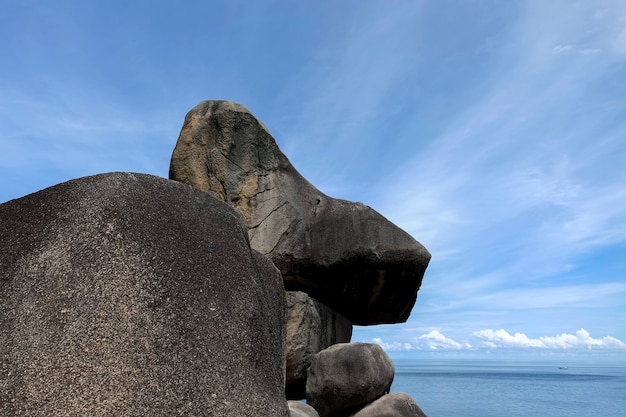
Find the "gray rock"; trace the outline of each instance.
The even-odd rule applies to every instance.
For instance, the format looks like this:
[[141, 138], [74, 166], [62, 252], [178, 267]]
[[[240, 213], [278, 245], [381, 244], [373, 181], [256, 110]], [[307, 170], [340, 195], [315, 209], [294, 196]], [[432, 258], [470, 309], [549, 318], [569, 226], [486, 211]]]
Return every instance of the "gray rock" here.
[[350, 417], [427, 417], [415, 401], [408, 395], [404, 393], [393, 393], [391, 394], [385, 395], [366, 406]]
[[403, 322], [408, 318], [431, 255], [420, 243], [372, 209], [362, 204], [330, 198], [318, 190], [299, 174], [280, 150], [265, 126], [242, 105], [224, 101], [203, 101], [187, 114], [171, 160], [169, 177], [208, 192], [239, 210], [246, 218], [252, 247], [269, 257], [280, 270], [287, 290], [302, 290], [360, 325]]
[[320, 417], [316, 410], [312, 407], [302, 402], [290, 400], [288, 404], [290, 415], [290, 417]]
[[0, 205], [0, 415], [5, 416], [204, 416], [289, 416], [284, 393], [284, 290], [280, 274], [265, 257], [250, 250], [244, 218], [229, 206], [189, 186], [153, 176], [127, 173], [112, 173], [73, 180]]
[[287, 291], [286, 295], [287, 305], [286, 332], [286, 394], [288, 399], [305, 399], [305, 392], [307, 371], [315, 354], [324, 349], [336, 343], [343, 343], [350, 342], [352, 331], [352, 324], [348, 319], [326, 306], [310, 297], [306, 293], [295, 291]]
[[346, 343], [334, 345], [318, 353], [314, 358], [308, 372], [306, 387], [306, 395], [307, 403], [316, 409], [321, 417], [332, 417], [344, 415], [365, 405], [388, 393], [394, 377], [394, 366], [391, 360], [379, 345], [364, 343]]

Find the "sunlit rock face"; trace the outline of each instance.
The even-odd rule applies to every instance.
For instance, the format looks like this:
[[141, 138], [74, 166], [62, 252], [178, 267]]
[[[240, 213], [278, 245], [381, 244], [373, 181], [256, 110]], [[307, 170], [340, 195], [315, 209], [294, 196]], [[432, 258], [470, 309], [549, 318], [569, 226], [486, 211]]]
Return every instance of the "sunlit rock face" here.
[[320, 417], [316, 410], [312, 407], [302, 402], [293, 400], [289, 400], [288, 403], [290, 413], [290, 417]]
[[356, 325], [405, 322], [415, 302], [430, 255], [421, 244], [368, 206], [329, 197], [318, 190], [299, 174], [280, 150], [265, 126], [242, 105], [226, 101], [203, 101], [187, 114], [171, 160], [170, 178], [208, 192], [237, 209], [246, 219], [252, 247], [270, 258], [280, 271], [287, 289], [303, 291], [347, 317]]
[[0, 415], [5, 416], [273, 416], [289, 416], [284, 393], [284, 289], [280, 273], [267, 258], [250, 248], [244, 219], [235, 210], [206, 193], [180, 183], [148, 175], [124, 173], [114, 173], [76, 179], [0, 205]]
[[404, 393], [392, 393], [383, 396], [359, 410], [359, 411], [348, 417], [378, 417], [382, 416], [389, 417], [427, 417], [415, 401], [408, 395]]

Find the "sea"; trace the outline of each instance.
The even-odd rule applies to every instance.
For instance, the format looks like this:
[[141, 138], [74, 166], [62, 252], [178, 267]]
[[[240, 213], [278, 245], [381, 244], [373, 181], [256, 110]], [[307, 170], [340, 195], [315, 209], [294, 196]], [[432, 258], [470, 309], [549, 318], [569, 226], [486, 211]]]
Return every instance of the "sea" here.
[[546, 360], [457, 359], [434, 359], [394, 358], [395, 376], [390, 392], [405, 392], [413, 398], [428, 417], [520, 417], [525, 416], [576, 417], [580, 416], [605, 417], [626, 417], [626, 360], [625, 356], [624, 361]]

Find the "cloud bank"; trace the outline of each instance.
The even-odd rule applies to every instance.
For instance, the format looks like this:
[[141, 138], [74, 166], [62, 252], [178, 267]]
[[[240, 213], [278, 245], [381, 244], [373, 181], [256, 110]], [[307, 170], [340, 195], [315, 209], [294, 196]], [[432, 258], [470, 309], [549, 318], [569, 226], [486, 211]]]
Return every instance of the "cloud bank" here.
[[378, 344], [386, 351], [437, 350], [517, 349], [587, 350], [626, 350], [626, 343], [609, 335], [598, 339], [592, 337], [588, 331], [581, 329], [572, 334], [562, 334], [555, 336], [545, 336], [537, 338], [530, 338], [526, 334], [517, 332], [512, 334], [503, 329], [495, 330], [489, 328], [471, 333], [475, 341], [457, 341], [446, 336], [436, 329], [406, 341], [385, 342], [380, 338], [373, 338], [372, 342]]
[[389, 351], [414, 350], [428, 350], [451, 349], [469, 349], [472, 347], [469, 343], [463, 342], [459, 342], [447, 337], [437, 330], [432, 330], [431, 332], [412, 339], [412, 342], [396, 342], [386, 343], [380, 338], [374, 338], [373, 343], [379, 344], [384, 349]]
[[592, 349], [596, 348], [611, 349], [626, 349], [626, 344], [618, 339], [608, 336], [599, 339], [595, 339], [591, 337], [589, 332], [584, 329], [580, 329], [574, 334], [563, 334], [551, 337], [541, 337], [534, 339], [529, 337], [522, 333], [509, 334], [506, 330], [502, 329], [495, 331], [490, 329], [474, 332], [474, 336], [483, 340], [483, 344], [488, 347], [536, 348], [553, 349]]

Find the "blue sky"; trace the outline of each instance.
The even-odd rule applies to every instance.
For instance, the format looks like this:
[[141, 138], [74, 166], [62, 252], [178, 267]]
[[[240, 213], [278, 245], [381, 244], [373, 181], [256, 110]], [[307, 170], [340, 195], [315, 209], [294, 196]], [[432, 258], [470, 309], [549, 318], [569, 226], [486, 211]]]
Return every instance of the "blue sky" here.
[[626, 7], [622, 0], [568, 1], [306, 1], [68, 1], [0, 1], [0, 201], [6, 201], [76, 177], [111, 171], [135, 171], [167, 177], [169, 160], [186, 112], [203, 99], [228, 99], [244, 104], [266, 125], [297, 170], [328, 195], [369, 204], [422, 242], [434, 254], [415, 308], [406, 324], [356, 328], [353, 340], [376, 341], [390, 351], [484, 351], [522, 349], [529, 351], [570, 350], [626, 352]]

